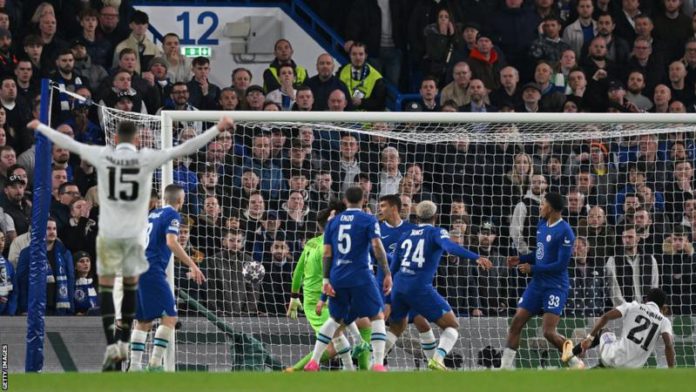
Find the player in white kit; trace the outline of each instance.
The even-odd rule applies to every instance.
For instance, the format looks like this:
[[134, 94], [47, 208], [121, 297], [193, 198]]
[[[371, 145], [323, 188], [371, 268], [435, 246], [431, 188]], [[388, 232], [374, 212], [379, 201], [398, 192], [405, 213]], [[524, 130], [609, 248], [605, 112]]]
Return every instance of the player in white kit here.
[[[35, 120], [28, 124], [28, 128], [37, 130], [57, 145], [66, 149], [92, 164], [96, 168], [98, 177], [98, 194], [100, 203], [99, 230], [97, 241], [97, 268], [103, 326], [107, 342], [107, 347], [103, 366], [103, 370], [115, 370], [115, 364], [127, 358], [130, 327], [136, 312], [138, 276], [149, 268], [145, 254], [145, 243], [149, 202], [152, 186], [152, 176], [154, 171], [170, 160], [195, 153], [222, 132], [234, 126], [232, 119], [223, 116], [217, 124], [202, 134], [171, 149], [157, 150], [146, 148], [138, 150], [138, 130], [133, 122], [123, 121], [118, 124], [114, 146], [100, 146], [83, 144]], [[114, 277], [122, 274], [124, 291], [121, 307], [121, 324], [117, 328], [114, 324], [114, 306], [113, 295]]]
[[[567, 362], [573, 357], [591, 348], [599, 346], [600, 366], [614, 368], [639, 368], [644, 366], [650, 356], [654, 352], [658, 336], [662, 336], [665, 346], [665, 354], [669, 368], [673, 368], [675, 364], [675, 353], [673, 343], [673, 335], [671, 323], [662, 310], [666, 301], [666, 294], [660, 288], [653, 288], [647, 294], [645, 303], [627, 302], [605, 313], [595, 324], [590, 334], [582, 341], [574, 347], [570, 341], [566, 341], [562, 355], [562, 361]], [[617, 319], [622, 319], [622, 326], [620, 339], [613, 332], [602, 330], [608, 322]]]

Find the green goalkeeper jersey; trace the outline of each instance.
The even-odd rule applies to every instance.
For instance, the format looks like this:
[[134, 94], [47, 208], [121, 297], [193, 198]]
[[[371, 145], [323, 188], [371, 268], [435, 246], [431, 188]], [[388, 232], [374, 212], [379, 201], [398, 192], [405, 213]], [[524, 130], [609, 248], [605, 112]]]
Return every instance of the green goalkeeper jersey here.
[[323, 254], [324, 238], [323, 234], [307, 241], [293, 273], [292, 280], [292, 292], [299, 292], [300, 287], [303, 286], [303, 295], [305, 303], [315, 303], [319, 301], [321, 295], [323, 282]]

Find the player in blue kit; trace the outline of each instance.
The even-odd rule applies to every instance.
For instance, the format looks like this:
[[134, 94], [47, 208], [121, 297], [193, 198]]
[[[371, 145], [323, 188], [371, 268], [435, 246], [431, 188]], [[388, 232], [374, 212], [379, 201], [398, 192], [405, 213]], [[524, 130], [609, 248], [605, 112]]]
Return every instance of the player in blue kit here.
[[[380, 223], [381, 236], [382, 242], [389, 256], [397, 250], [398, 241], [405, 233], [409, 233], [416, 225], [401, 218], [402, 201], [398, 194], [382, 196], [379, 200], [379, 217], [382, 219]], [[409, 314], [409, 321], [412, 321], [419, 333], [419, 338], [422, 349], [427, 361], [432, 357], [437, 347], [437, 341], [428, 321], [422, 316], [415, 314]], [[397, 340], [397, 336], [387, 330], [387, 336], [386, 353], [388, 354]], [[385, 303], [385, 319], [389, 320], [391, 312], [391, 296], [389, 295], [384, 297]], [[377, 282], [382, 281], [383, 275], [379, 269], [377, 271]], [[396, 271], [391, 269], [393, 275]]]
[[[514, 361], [519, 344], [522, 329], [531, 317], [543, 314], [543, 333], [545, 338], [562, 353], [566, 339], [556, 331], [568, 295], [569, 287], [568, 266], [571, 258], [575, 237], [570, 224], [562, 219], [561, 213], [564, 208], [564, 197], [557, 193], [547, 193], [544, 197], [540, 210], [540, 220], [537, 227], [536, 244], [536, 251], [527, 255], [508, 257], [508, 267], [517, 266], [520, 273], [531, 274], [532, 279], [518, 303], [518, 307], [509, 329], [506, 346], [503, 351], [501, 362], [501, 369], [514, 369]], [[581, 368], [585, 366], [580, 359], [574, 357], [568, 364], [574, 368]]]
[[323, 260], [323, 292], [329, 296], [329, 311], [330, 317], [319, 330], [312, 359], [305, 367], [305, 371], [318, 371], [320, 358], [340, 326], [350, 324], [355, 318], [366, 317], [370, 318], [372, 327], [371, 342], [373, 350], [373, 371], [386, 371], [383, 364], [386, 339], [386, 331], [383, 310], [383, 300], [375, 282], [375, 277], [370, 268], [369, 250], [371, 245], [378, 265], [384, 274], [382, 288], [386, 295], [391, 291], [392, 282], [386, 253], [380, 237], [380, 227], [376, 218], [362, 211], [363, 192], [361, 188], [353, 186], [345, 191], [344, 198], [348, 208], [328, 223], [325, 229]]
[[148, 217], [146, 255], [150, 268], [140, 276], [140, 283], [137, 293], [138, 303], [136, 317], [137, 323], [132, 332], [131, 339], [130, 371], [137, 371], [142, 369], [142, 357], [148, 332], [151, 328], [153, 319], [161, 318], [161, 322], [154, 335], [153, 348], [149, 361], [149, 369], [158, 370], [162, 368], [162, 359], [167, 346], [173, 335], [177, 319], [174, 294], [166, 279], [166, 270], [173, 253], [176, 257], [189, 267], [190, 277], [200, 285], [205, 281], [205, 277], [195, 263], [186, 253], [178, 241], [179, 229], [181, 218], [178, 212], [184, 202], [184, 191], [181, 186], [173, 184], [166, 187], [164, 193], [165, 206], [151, 212]]
[[492, 263], [487, 259], [462, 247], [451, 241], [448, 232], [444, 229], [433, 226], [437, 218], [437, 207], [432, 201], [423, 201], [417, 205], [417, 214], [420, 224], [403, 235], [399, 241], [397, 250], [392, 256], [391, 267], [395, 277], [394, 287], [391, 298], [390, 332], [399, 337], [407, 327], [409, 311], [413, 311], [438, 325], [443, 330], [435, 354], [428, 360], [428, 367], [434, 370], [446, 370], [444, 358], [457, 341], [459, 324], [449, 304], [435, 289], [432, 284], [443, 253], [447, 252], [463, 258], [474, 260], [480, 266], [486, 269], [492, 268]]

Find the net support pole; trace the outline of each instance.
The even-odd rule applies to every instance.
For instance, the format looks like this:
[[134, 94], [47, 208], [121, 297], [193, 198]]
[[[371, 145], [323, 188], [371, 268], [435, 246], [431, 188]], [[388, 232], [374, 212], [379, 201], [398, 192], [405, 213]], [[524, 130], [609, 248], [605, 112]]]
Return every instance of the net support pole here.
[[[43, 369], [44, 359], [44, 343], [46, 300], [46, 267], [47, 263], [46, 230], [51, 200], [51, 161], [52, 143], [44, 136], [36, 131], [35, 136], [35, 163], [31, 225], [30, 257], [28, 291], [28, 305], [25, 372], [39, 372]], [[40, 121], [50, 125], [51, 96], [50, 79], [42, 79], [41, 92]]]
[[[164, 149], [172, 148], [173, 144], [173, 123], [171, 117], [167, 114], [163, 112], [161, 115], [161, 148]], [[164, 367], [165, 371], [174, 372], [176, 369], [176, 330], [172, 336], [164, 356]], [[162, 199], [164, 203], [164, 191], [165, 187], [173, 183], [173, 161], [167, 161], [161, 168], [161, 187], [160, 192]], [[167, 280], [173, 293], [175, 289], [174, 282], [174, 258], [172, 257], [166, 271], [167, 275]]]

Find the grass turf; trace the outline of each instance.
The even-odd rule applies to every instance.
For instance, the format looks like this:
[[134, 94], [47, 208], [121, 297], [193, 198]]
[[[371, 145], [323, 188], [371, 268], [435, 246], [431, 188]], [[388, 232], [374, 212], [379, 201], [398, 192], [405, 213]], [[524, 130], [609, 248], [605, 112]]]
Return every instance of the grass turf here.
[[449, 391], [543, 392], [547, 391], [570, 392], [617, 392], [658, 391], [683, 392], [696, 390], [696, 369], [681, 369], [671, 370], [661, 369], [615, 370], [599, 369], [588, 371], [550, 370], [546, 371], [529, 370], [509, 372], [489, 371], [436, 373], [432, 372], [397, 372], [382, 374], [363, 372], [350, 373], [324, 372], [313, 374], [299, 372], [290, 374], [276, 373], [207, 373], [201, 372], [116, 374], [112, 373], [14, 374], [9, 375], [9, 391], [120, 391], [208, 392], [213, 391], [315, 392], [368, 391], [428, 392]]

